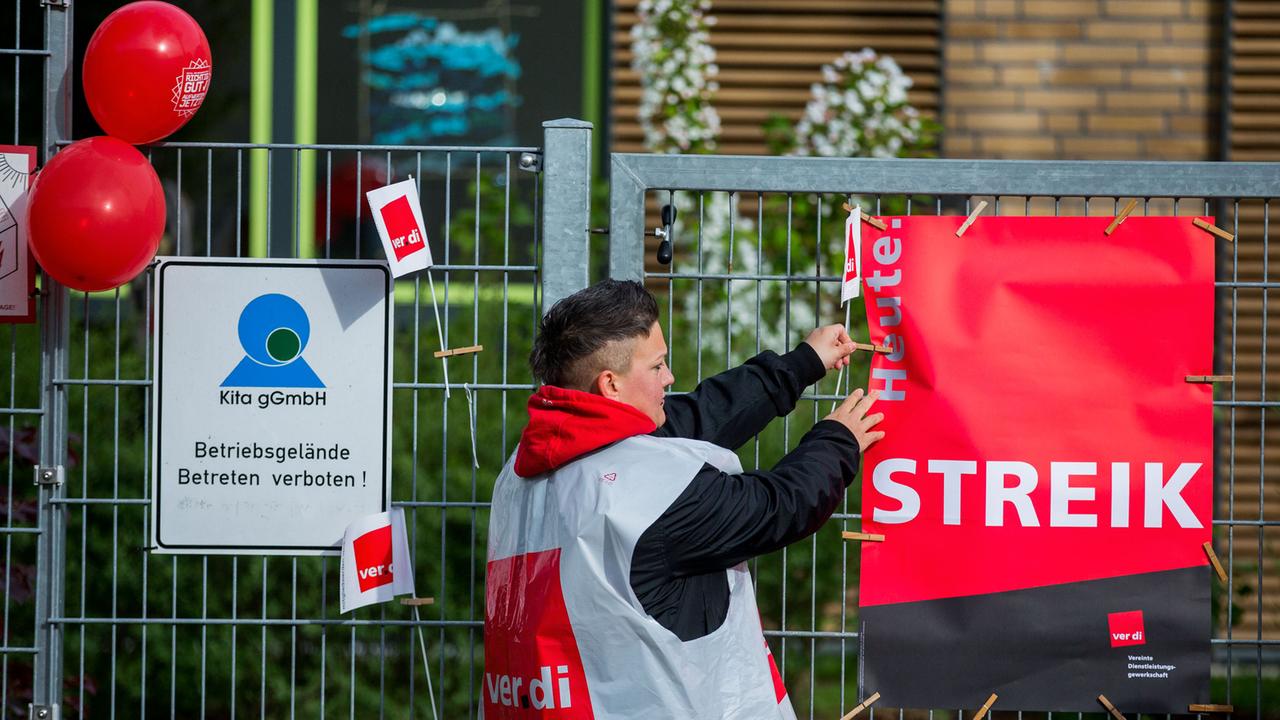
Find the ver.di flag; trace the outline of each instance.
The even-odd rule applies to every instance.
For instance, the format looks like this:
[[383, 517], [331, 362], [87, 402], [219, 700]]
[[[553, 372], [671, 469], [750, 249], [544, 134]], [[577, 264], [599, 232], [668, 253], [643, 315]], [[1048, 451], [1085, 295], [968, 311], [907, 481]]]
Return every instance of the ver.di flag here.
[[845, 260], [842, 280], [841, 299], [841, 305], [859, 296], [861, 288], [860, 266], [861, 246], [862, 242], [861, 235], [862, 213], [860, 205], [852, 209], [846, 219], [845, 226]]
[[414, 593], [414, 584], [403, 508], [394, 508], [387, 512], [364, 516], [352, 522], [345, 531], [342, 542], [340, 572], [341, 580], [340, 612], [344, 613], [363, 606], [390, 600], [399, 595]]
[[889, 707], [977, 707], [996, 692], [995, 710], [1098, 711], [1100, 693], [1126, 713], [1186, 713], [1189, 704], [1208, 702], [1211, 575], [1202, 546], [1211, 539], [1213, 406], [1211, 385], [1187, 383], [1187, 376], [1213, 373], [1214, 240], [1185, 217], [1130, 218], [1109, 238], [1103, 232], [1111, 218], [982, 217], [958, 239], [959, 217], [899, 217], [864, 245], [862, 264], [870, 339], [891, 349], [873, 358], [869, 388], [879, 390], [885, 437], [865, 454], [862, 497], [863, 531], [884, 535], [884, 542], [862, 543], [860, 597], [865, 683]]
[[394, 278], [428, 268], [433, 264], [427, 238], [415, 180], [410, 179], [371, 190], [366, 193], [369, 206]]

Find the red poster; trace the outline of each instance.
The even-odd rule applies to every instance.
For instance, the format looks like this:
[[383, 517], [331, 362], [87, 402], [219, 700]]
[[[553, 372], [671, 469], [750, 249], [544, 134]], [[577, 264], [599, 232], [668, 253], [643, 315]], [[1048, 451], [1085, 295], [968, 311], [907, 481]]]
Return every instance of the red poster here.
[[1208, 702], [1210, 575], [1202, 545], [1211, 539], [1212, 455], [1212, 388], [1185, 378], [1213, 373], [1214, 240], [1186, 218], [1128, 218], [1111, 237], [1103, 233], [1111, 218], [982, 217], [957, 239], [961, 217], [888, 217], [889, 229], [863, 238], [862, 263], [870, 338], [894, 351], [873, 358], [869, 388], [880, 390], [886, 438], [868, 451], [863, 468], [863, 531], [885, 535], [884, 542], [862, 544], [860, 600], [867, 690], [881, 692], [887, 706], [978, 708], [993, 691], [1000, 696], [995, 709], [1098, 711], [1099, 693], [1127, 712], [1186, 712], [1188, 703]]

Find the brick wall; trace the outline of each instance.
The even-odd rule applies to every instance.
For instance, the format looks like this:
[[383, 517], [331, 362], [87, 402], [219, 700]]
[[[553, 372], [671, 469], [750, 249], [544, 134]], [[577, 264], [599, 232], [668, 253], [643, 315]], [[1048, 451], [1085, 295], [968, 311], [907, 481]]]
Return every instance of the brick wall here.
[[1220, 0], [947, 0], [946, 7], [944, 154], [950, 157], [1092, 159], [1216, 159], [1218, 155], [1216, 92], [1222, 9]]

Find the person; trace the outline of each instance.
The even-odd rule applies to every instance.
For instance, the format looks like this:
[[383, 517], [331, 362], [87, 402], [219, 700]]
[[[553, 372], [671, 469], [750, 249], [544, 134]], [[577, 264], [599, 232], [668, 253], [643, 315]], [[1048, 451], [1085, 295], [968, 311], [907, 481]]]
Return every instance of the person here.
[[857, 471], [861, 452], [884, 435], [874, 428], [883, 416], [868, 413], [878, 394], [855, 390], [771, 469], [744, 472], [734, 452], [775, 418], [793, 411], [804, 388], [848, 363], [855, 346], [840, 324], [818, 328], [793, 350], [781, 356], [768, 351], [700, 383], [690, 394], [665, 394], [673, 382], [655, 300], [640, 283], [607, 280], [560, 300], [544, 317], [530, 357], [532, 373], [542, 384], [528, 401], [529, 424], [495, 484], [488, 537], [483, 702], [485, 718], [795, 718], [763, 633], [746, 561], [811, 535], [831, 516]]

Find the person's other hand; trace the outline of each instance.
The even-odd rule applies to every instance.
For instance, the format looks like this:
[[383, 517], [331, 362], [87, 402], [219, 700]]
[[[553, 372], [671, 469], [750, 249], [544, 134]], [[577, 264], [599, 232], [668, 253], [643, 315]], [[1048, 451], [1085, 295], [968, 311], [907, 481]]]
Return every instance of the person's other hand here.
[[842, 324], [832, 324], [814, 329], [805, 340], [816, 352], [827, 370], [837, 369], [845, 367], [849, 364], [849, 356], [855, 351], [855, 345]]
[[865, 394], [863, 388], [857, 388], [830, 414], [825, 419], [840, 422], [855, 436], [861, 451], [865, 452], [871, 445], [884, 437], [885, 432], [872, 430], [884, 417], [883, 413], [867, 415], [868, 411], [881, 394], [878, 389]]

